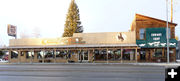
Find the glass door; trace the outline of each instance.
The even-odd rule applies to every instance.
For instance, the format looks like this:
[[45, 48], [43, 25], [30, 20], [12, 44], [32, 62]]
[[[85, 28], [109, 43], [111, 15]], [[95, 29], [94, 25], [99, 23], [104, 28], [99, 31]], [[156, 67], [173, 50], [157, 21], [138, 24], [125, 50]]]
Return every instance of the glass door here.
[[88, 56], [89, 58], [88, 53], [88, 51], [83, 51], [85, 50], [78, 52], [78, 61], [81, 62], [88, 62]]

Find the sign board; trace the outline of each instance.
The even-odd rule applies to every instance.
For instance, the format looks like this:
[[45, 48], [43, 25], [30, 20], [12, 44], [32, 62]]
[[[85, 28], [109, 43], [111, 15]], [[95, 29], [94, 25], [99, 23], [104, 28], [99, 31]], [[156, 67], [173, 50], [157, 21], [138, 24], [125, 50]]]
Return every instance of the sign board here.
[[[145, 40], [138, 40], [135, 42], [139, 45], [137, 46], [148, 48], [154, 47], [152, 48], [157, 47], [166, 47], [167, 46], [166, 42], [167, 44], [166, 32], [166, 28], [146, 28], [146, 34], [145, 32], [146, 36]], [[172, 47], [176, 47], [177, 45], [177, 40], [175, 39], [169, 39], [169, 46]]]
[[116, 37], [118, 39], [116, 40], [122, 41], [122, 42], [126, 40], [127, 38], [126, 34], [119, 32], [121, 33], [118, 33]]
[[82, 41], [82, 38], [77, 38], [79, 37], [74, 38], [70, 37], [72, 38], [64, 38], [50, 39], [44, 39], [42, 40], [42, 44], [40, 45], [67, 45], [80, 44], [85, 44], [85, 41]]
[[130, 31], [132, 32], [109, 32], [93, 33], [75, 33], [74, 32], [73, 37], [80, 37], [84, 38], [81, 40], [86, 41], [86, 44], [135, 44], [136, 42], [136, 36], [135, 31]]
[[63, 38], [35, 38], [21, 39], [11, 39], [9, 43], [9, 46], [37, 46], [52, 45], [72, 45], [81, 44], [85, 44], [86, 42], [81, 40], [83, 39], [79, 37], [65, 37]]
[[8, 24], [7, 32], [9, 36], [13, 36], [16, 37], [16, 35], [17, 27], [12, 25]]
[[146, 28], [146, 40], [149, 47], [165, 47], [166, 45], [166, 28]]

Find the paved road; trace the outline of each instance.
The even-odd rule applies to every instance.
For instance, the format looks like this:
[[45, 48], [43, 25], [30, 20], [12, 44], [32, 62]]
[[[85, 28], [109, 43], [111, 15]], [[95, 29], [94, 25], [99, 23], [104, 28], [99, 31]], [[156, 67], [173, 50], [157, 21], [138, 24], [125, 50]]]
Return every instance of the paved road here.
[[126, 65], [122, 64], [118, 65], [100, 65], [80, 64], [57, 64], [37, 64], [33, 65], [0, 65], [0, 81], [164, 81], [165, 79], [165, 72], [164, 67], [156, 66], [146, 66], [130, 65]]

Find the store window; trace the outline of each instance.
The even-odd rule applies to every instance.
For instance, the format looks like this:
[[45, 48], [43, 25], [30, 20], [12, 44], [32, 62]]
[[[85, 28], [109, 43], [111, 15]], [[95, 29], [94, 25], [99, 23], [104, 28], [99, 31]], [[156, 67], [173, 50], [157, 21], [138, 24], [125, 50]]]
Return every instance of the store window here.
[[57, 58], [62, 59], [66, 59], [66, 57], [67, 51], [63, 51], [57, 50], [56, 53], [56, 58], [59, 59]]
[[[26, 59], [30, 59], [32, 57], [33, 60], [34, 58], [34, 52], [28, 51], [24, 52], [26, 53]], [[24, 53], [23, 51], [22, 53]]]
[[17, 59], [18, 57], [18, 51], [11, 51], [11, 59]]
[[107, 55], [106, 50], [95, 50], [95, 60], [100, 61], [106, 61], [107, 59]]
[[45, 58], [54, 58], [54, 51], [50, 50], [46, 51], [45, 52]]
[[24, 56], [24, 52], [22, 50], [21, 52], [21, 56]]
[[121, 60], [121, 50], [119, 49], [114, 52], [115, 60]]
[[142, 28], [141, 27], [140, 31], [139, 35], [140, 33], [140, 39], [145, 39], [145, 30], [146, 29]]
[[170, 39], [171, 37], [171, 30], [172, 29], [168, 28], [168, 35]]
[[26, 54], [26, 59], [27, 59], [31, 58], [31, 54], [33, 54], [29, 51], [27, 51]]
[[114, 61], [115, 59], [114, 51], [112, 50], [108, 50], [108, 60]]
[[34, 52], [35, 51], [31, 52], [32, 59], [34, 59]]
[[80, 50], [82, 51], [78, 51], [78, 56], [79, 60], [88, 60], [88, 51], [86, 50]]
[[74, 52], [70, 50], [65, 52], [67, 53], [66, 57], [67, 56], [66, 58], [70, 59], [74, 53]]
[[44, 55], [44, 52], [42, 51], [37, 51], [37, 57], [38, 59], [42, 59]]
[[123, 52], [123, 60], [135, 60], [135, 49], [124, 49]]
[[108, 60], [114, 61], [118, 61], [121, 60], [121, 50], [119, 49], [117, 50], [112, 51], [114, 50], [108, 50]]
[[88, 51], [86, 49], [84, 52], [84, 60], [88, 60]]
[[153, 49], [155, 50], [154, 53], [154, 57], [162, 57], [162, 49]]
[[145, 49], [141, 49], [139, 53], [140, 55], [140, 60], [146, 60], [146, 53]]
[[[169, 51], [170, 56], [172, 54], [174, 54], [174, 50], [170, 48]], [[164, 50], [165, 56], [164, 57], [168, 56], [167, 55], [167, 49]]]

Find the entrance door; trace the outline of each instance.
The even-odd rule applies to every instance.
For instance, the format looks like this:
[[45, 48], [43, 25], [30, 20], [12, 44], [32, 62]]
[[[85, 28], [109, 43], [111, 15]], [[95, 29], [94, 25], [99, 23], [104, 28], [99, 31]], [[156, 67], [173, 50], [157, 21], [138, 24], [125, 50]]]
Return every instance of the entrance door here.
[[26, 63], [26, 51], [21, 51], [20, 54], [20, 63]]
[[88, 56], [89, 58], [88, 53], [88, 51], [80, 51], [82, 52], [78, 53], [78, 61], [81, 62], [88, 62]]
[[144, 55], [146, 55], [146, 51], [144, 50], [140, 50], [140, 59], [141, 61], [145, 61], [146, 60], [146, 56]]
[[20, 63], [32, 63], [33, 60], [32, 57], [34, 54], [33, 55], [31, 51], [21, 51], [20, 54], [20, 60], [19, 58]]

